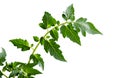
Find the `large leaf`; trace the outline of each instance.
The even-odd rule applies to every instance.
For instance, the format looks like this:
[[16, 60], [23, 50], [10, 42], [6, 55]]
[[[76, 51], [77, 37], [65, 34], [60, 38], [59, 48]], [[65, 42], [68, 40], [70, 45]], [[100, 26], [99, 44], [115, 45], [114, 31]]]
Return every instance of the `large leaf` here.
[[65, 11], [63, 15], [62, 13], [62, 17], [66, 20], [71, 19], [69, 20], [74, 21], [75, 18], [74, 13], [74, 8], [72, 3], [71, 5], [67, 7], [66, 11]]
[[63, 55], [62, 56], [62, 51], [58, 48], [60, 47], [52, 38], [51, 40], [47, 41], [49, 40], [44, 40], [44, 48], [47, 53], [50, 52], [50, 55], [54, 57], [54, 58], [59, 60], [62, 61], [66, 61]]
[[39, 64], [39, 66], [41, 66], [44, 71], [44, 62], [40, 54], [33, 54], [30, 56], [30, 60], [31, 58], [33, 60], [33, 64], [36, 64], [34, 65]]
[[39, 24], [41, 28], [42, 27], [44, 29], [46, 29], [50, 27], [55, 25], [57, 23], [55, 19], [56, 18], [53, 18], [51, 14], [47, 12], [45, 12], [42, 20], [44, 22]]
[[62, 26], [60, 29], [61, 33], [63, 36], [63, 37], [67, 37], [66, 36], [72, 41], [80, 45], [81, 45], [80, 38], [78, 34], [78, 32], [77, 32], [73, 29], [72, 24], [70, 24], [66, 26]]
[[87, 32], [91, 34], [103, 34], [96, 28], [95, 27], [91, 22], [87, 22], [87, 19], [85, 18], [80, 17], [82, 18], [77, 19], [74, 25], [75, 28], [79, 28], [81, 31], [84, 37], [85, 36], [86, 36], [85, 32]]
[[58, 40], [58, 31], [55, 29], [50, 31], [50, 35], [56, 40]]
[[4, 48], [2, 48], [2, 52], [0, 54], [0, 66], [4, 65], [3, 64], [4, 61], [5, 63], [6, 59], [6, 52]]
[[18, 48], [21, 48], [22, 51], [26, 51], [30, 49], [30, 46], [27, 40], [19, 39], [13, 39], [9, 41], [13, 43], [12, 44]]

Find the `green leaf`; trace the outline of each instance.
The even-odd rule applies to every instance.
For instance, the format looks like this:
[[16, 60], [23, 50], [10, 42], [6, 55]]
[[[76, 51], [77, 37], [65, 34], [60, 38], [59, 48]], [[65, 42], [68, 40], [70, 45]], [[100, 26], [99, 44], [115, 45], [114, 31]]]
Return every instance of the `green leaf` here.
[[44, 23], [40, 23], [39, 26], [44, 29], [47, 29], [47, 26], [44, 25]]
[[66, 11], [65, 11], [63, 15], [62, 13], [62, 17], [66, 20], [70, 19], [72, 21], [76, 20], [75, 19], [74, 12], [74, 8], [72, 3], [71, 5], [67, 7]]
[[61, 35], [62, 33], [63, 37], [67, 37], [66, 36], [72, 41], [80, 45], [81, 45], [80, 38], [78, 35], [78, 32], [77, 32], [73, 29], [72, 24], [70, 24], [66, 26], [63, 26], [59, 29], [61, 29]]
[[66, 36], [66, 30], [67, 30], [64, 24], [62, 27], [61, 25], [60, 31], [63, 37], [65, 38]]
[[4, 65], [3, 64], [4, 61], [5, 63], [6, 59], [6, 52], [4, 48], [2, 48], [2, 52], [0, 54], [0, 66]]
[[52, 30], [50, 31], [50, 35], [56, 40], [58, 40], [58, 31], [54, 29], [55, 30]]
[[38, 36], [33, 36], [34, 41], [37, 42], [40, 40]]
[[60, 21], [56, 21], [57, 25], [61, 24], [60, 23]]
[[30, 56], [30, 60], [31, 58], [33, 60], [33, 64], [36, 64], [34, 65], [39, 64], [39, 66], [41, 66], [44, 71], [44, 62], [40, 54], [33, 54]]
[[74, 25], [75, 27], [76, 29], [76, 27], [80, 29], [84, 37], [85, 35], [86, 37], [86, 33], [84, 32], [87, 32], [91, 34], [103, 34], [96, 28], [95, 27], [91, 22], [87, 22], [87, 19], [85, 18], [80, 17], [82, 18], [77, 19]]
[[9, 41], [13, 43], [12, 44], [18, 48], [21, 48], [22, 51], [25, 51], [30, 50], [30, 46], [27, 40], [19, 39], [13, 39]]
[[55, 19], [55, 18], [52, 17], [50, 13], [46, 12], [45, 11], [42, 21], [44, 22], [39, 24], [41, 28], [42, 27], [44, 29], [46, 29], [50, 27], [55, 25], [57, 23]]
[[86, 36], [86, 32], [84, 28], [85, 27], [79, 26], [81, 25], [75, 22], [73, 25], [76, 31], [78, 32], [82, 31], [81, 32], [84, 37]]
[[22, 68], [25, 73], [29, 75], [30, 75], [43, 74], [41, 72], [36, 69], [33, 68], [26, 65], [27, 66], [23, 66], [23, 68]]
[[40, 40], [41, 45], [45, 44], [44, 43], [44, 37], [41, 37]]
[[44, 48], [47, 53], [50, 52], [50, 55], [54, 57], [56, 59], [62, 61], [66, 61], [63, 55], [62, 56], [62, 52], [59, 48], [60, 46], [52, 39], [48, 40], [50, 41], [46, 40], [45, 39]]
[[[103, 34], [96, 28], [95, 27], [91, 22], [87, 22], [88, 26], [87, 28], [86, 26], [86, 31], [91, 34]], [[88, 29], [88, 27], [89, 27], [89, 28]]]

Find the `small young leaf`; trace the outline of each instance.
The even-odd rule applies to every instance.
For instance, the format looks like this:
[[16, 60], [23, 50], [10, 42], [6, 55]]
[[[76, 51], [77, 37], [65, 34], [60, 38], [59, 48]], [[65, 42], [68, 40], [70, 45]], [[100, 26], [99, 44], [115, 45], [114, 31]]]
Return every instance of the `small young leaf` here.
[[49, 39], [50, 37], [48, 34], [45, 38]]
[[72, 21], [76, 20], [75, 19], [74, 12], [74, 8], [72, 3], [70, 6], [68, 6], [64, 14], [62, 14], [62, 16], [65, 20], [70, 19]]
[[33, 36], [34, 41], [37, 42], [40, 40], [39, 37], [35, 36]]
[[6, 59], [6, 52], [4, 48], [2, 48], [2, 52], [0, 54], [0, 66], [4, 65], [3, 64], [4, 61], [5, 63]]
[[60, 23], [60, 21], [56, 21], [57, 25], [61, 24]]
[[35, 44], [31, 44], [30, 47], [33, 47], [34, 45]]
[[52, 30], [50, 31], [50, 35], [56, 40], [58, 40], [58, 31], [54, 29], [55, 30]]
[[22, 51], [26, 51], [30, 49], [30, 46], [27, 40], [19, 39], [13, 39], [9, 41], [13, 43], [12, 44], [18, 48], [21, 48]]
[[46, 40], [45, 39], [44, 48], [47, 53], [50, 52], [50, 55], [54, 57], [56, 59], [62, 61], [66, 61], [63, 55], [62, 56], [62, 52], [59, 48], [60, 46], [52, 39], [48, 41]]
[[32, 59], [34, 64], [37, 65], [35, 64], [39, 64], [39, 66], [41, 66], [44, 71], [44, 62], [40, 54], [32, 54], [30, 57], [30, 59]]
[[46, 29], [50, 27], [55, 25], [57, 23], [55, 19], [55, 18], [52, 17], [50, 13], [46, 12], [45, 13], [42, 20], [44, 22], [39, 24], [41, 28], [42, 27], [44, 29]]

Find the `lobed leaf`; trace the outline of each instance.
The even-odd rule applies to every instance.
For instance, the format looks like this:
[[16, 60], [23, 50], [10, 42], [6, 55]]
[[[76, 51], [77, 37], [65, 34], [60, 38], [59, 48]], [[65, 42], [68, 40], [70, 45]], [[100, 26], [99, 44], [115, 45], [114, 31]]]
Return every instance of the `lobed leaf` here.
[[2, 48], [2, 52], [0, 54], [0, 65], [1, 67], [6, 60], [6, 52], [4, 48]]
[[57, 22], [55, 18], [53, 18], [51, 14], [47, 12], [45, 12], [42, 20], [44, 22], [39, 24], [39, 25], [41, 28], [46, 29], [52, 26], [54, 26]]
[[59, 48], [60, 46], [52, 39], [48, 40], [44, 40], [44, 48], [47, 53], [50, 52], [50, 55], [54, 57], [56, 59], [62, 61], [66, 61], [63, 55], [62, 56], [62, 52]]
[[74, 12], [74, 8], [72, 3], [71, 5], [67, 7], [66, 11], [65, 11], [63, 15], [62, 13], [62, 17], [66, 20], [70, 19], [72, 21], [76, 20], [75, 19]]
[[21, 48], [22, 51], [25, 51], [30, 50], [30, 46], [27, 40], [25, 40], [18, 38], [20, 39], [14, 39], [10, 40], [11, 43], [18, 48]]
[[83, 36], [86, 36], [86, 32], [90, 33], [91, 34], [103, 34], [96, 28], [95, 27], [91, 22], [87, 22], [87, 19], [85, 18], [80, 17], [82, 18], [77, 19], [75, 23], [74, 22], [74, 26], [77, 30], [79, 28], [81, 31]]
[[78, 35], [78, 33], [73, 29], [72, 24], [70, 24], [66, 26], [62, 26], [60, 29], [61, 33], [65, 39], [65, 37], [67, 37], [72, 41], [80, 45], [81, 45], [80, 38]]

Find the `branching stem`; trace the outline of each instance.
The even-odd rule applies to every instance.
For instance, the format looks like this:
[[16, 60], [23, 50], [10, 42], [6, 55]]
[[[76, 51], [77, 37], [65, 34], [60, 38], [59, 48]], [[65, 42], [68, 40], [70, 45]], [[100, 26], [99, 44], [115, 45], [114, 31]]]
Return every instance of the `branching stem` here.
[[[62, 23], [53, 27], [52, 29], [48, 30], [47, 31], [43, 37], [45, 38], [50, 32], [52, 30], [55, 28], [66, 24], [70, 22], [65, 22], [63, 23]], [[35, 53], [40, 44], [40, 41], [39, 41], [33, 50], [32, 54], [31, 55]], [[29, 64], [31, 60], [29, 56], [28, 64]]]

